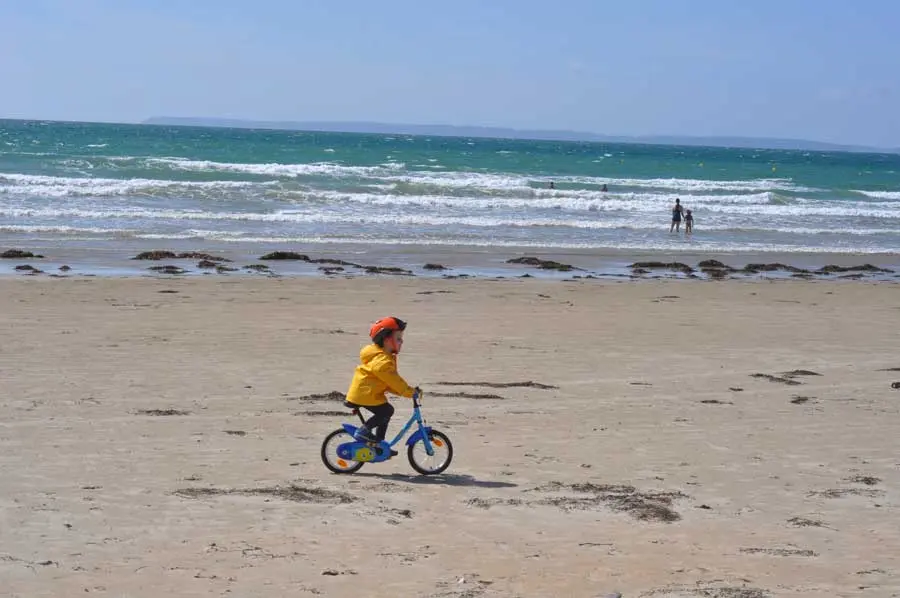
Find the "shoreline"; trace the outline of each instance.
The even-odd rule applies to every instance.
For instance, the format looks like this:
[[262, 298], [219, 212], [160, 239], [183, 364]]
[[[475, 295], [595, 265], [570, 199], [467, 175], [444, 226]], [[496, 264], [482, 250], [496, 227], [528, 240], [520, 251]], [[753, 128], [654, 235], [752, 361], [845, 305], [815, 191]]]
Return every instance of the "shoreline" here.
[[[43, 256], [0, 259], [0, 277], [28, 275], [126, 277], [156, 276], [245, 275], [349, 277], [380, 275], [397, 275], [430, 278], [460, 278], [629, 279], [681, 278], [706, 280], [727, 278], [746, 279], [773, 279], [796, 278], [814, 279], [861, 278], [867, 280], [889, 281], [900, 279], [900, 254], [733, 252], [665, 252], [649, 250], [536, 248], [532, 247], [488, 247], [459, 245], [301, 244], [293, 243], [240, 246], [225, 242], [168, 241], [144, 241], [108, 246], [23, 242], [0, 245], [0, 256], [6, 251], [16, 250]], [[215, 264], [200, 264], [202, 258], [176, 257], [143, 260], [133, 259], [145, 252], [170, 252], [176, 255], [208, 255]], [[260, 259], [268, 254], [291, 251], [309, 259]], [[711, 260], [718, 262], [721, 267], [704, 268]], [[523, 258], [531, 263], [512, 263]], [[172, 266], [160, 272], [158, 267]]]

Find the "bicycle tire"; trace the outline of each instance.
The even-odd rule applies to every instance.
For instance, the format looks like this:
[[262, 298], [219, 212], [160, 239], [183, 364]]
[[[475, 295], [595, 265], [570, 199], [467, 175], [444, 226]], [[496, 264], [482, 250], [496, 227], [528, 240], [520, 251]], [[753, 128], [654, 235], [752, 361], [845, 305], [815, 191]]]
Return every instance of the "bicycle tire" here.
[[[364, 464], [363, 462], [353, 461], [347, 461], [339, 458], [335, 452], [334, 456], [338, 462], [337, 464], [333, 463], [328, 459], [329, 453], [328, 446], [330, 441], [337, 436], [344, 435], [348, 437], [348, 442], [354, 438], [342, 428], [333, 431], [327, 435], [322, 444], [321, 449], [321, 457], [324, 464], [331, 472], [338, 474], [349, 474], [358, 471]], [[341, 467], [339, 462], [352, 463], [346, 467]]]
[[451, 441], [445, 434], [439, 431], [432, 430], [429, 435], [430, 440], [441, 449], [446, 448], [446, 456], [440, 464], [436, 467], [426, 467], [420, 464], [416, 459], [416, 447], [421, 444], [424, 449], [424, 440], [420, 438], [408, 447], [408, 459], [411, 466], [414, 470], [423, 475], [433, 475], [440, 474], [448, 468], [453, 458], [453, 447]]

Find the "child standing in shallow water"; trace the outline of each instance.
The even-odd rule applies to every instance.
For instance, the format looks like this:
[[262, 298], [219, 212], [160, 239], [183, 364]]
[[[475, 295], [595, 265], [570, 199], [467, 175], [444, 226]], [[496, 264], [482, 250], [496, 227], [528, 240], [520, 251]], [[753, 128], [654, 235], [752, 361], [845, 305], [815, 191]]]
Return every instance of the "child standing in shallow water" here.
[[692, 211], [688, 208], [685, 213], [685, 218], [684, 216], [685, 224], [685, 234], [691, 234], [693, 230], [693, 220]]

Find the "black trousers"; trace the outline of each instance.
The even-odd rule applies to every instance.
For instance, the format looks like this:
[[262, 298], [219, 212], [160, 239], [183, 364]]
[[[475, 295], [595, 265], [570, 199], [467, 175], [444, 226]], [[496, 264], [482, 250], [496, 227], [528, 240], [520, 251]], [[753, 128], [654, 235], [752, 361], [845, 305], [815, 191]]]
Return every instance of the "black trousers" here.
[[366, 422], [366, 427], [373, 432], [376, 438], [380, 441], [385, 439], [388, 425], [395, 411], [394, 406], [387, 402], [380, 405], [374, 406], [362, 406], [373, 414]]

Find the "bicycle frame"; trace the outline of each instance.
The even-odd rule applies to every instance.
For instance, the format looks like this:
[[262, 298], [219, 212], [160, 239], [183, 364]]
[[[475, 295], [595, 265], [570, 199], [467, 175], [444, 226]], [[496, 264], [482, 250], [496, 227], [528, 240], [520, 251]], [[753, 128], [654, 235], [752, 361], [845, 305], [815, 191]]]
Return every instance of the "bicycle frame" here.
[[[418, 424], [418, 429], [407, 439], [406, 444], [411, 445], [421, 438], [426, 449], [426, 453], [430, 456], [434, 456], [434, 451], [431, 443], [430, 434], [431, 428], [425, 425], [425, 421], [421, 413], [420, 405], [418, 401], [418, 396], [413, 396], [413, 412], [408, 420], [394, 438], [388, 444], [392, 448], [400, 442], [414, 424]], [[365, 419], [356, 407], [355, 412], [364, 425]], [[352, 435], [355, 431], [355, 427], [344, 424], [344, 428], [351, 427], [353, 431], [348, 430]]]

